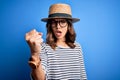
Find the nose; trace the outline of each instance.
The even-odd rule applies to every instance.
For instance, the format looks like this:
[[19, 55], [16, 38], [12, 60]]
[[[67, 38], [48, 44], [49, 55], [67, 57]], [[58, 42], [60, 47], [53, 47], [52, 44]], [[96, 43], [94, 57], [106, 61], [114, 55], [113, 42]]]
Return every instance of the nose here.
[[59, 22], [58, 21], [56, 27], [57, 29], [61, 28]]

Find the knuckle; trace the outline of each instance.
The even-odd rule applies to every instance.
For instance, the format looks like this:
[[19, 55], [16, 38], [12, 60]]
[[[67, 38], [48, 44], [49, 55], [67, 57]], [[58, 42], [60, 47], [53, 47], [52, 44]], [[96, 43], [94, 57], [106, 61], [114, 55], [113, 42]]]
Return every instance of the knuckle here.
[[32, 43], [35, 41], [33, 40], [35, 39], [31, 38], [28, 40]]
[[33, 33], [37, 32], [36, 29], [34, 29], [30, 32], [34, 32]]
[[25, 39], [28, 35], [28, 34], [27, 32], [25, 35]]

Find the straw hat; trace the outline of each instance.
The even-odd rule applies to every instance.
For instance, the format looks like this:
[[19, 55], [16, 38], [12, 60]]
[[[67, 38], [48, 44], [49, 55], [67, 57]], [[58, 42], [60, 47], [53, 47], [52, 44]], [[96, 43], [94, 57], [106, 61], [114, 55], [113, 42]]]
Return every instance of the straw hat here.
[[59, 18], [71, 19], [73, 23], [78, 21], [81, 19], [76, 18], [72, 18], [72, 14], [70, 6], [68, 4], [58, 3], [60, 4], [55, 4], [51, 5], [49, 9], [49, 13], [48, 18], [46, 18], [40, 19], [44, 22], [46, 22], [50, 19]]

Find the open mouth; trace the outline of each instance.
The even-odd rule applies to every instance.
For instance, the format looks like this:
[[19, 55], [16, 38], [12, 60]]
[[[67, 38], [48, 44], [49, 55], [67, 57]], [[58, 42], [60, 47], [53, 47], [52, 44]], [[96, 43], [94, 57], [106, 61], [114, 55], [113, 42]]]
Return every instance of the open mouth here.
[[55, 31], [58, 33], [63, 33], [60, 31]]
[[61, 36], [62, 35], [62, 31], [56, 31], [56, 36]]

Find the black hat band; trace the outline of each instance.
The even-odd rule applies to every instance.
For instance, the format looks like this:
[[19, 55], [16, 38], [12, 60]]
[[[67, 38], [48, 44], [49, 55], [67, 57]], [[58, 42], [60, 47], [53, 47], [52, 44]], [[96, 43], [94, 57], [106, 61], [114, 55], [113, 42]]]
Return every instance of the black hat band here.
[[56, 17], [68, 18], [72, 18], [72, 16], [68, 14], [62, 13], [53, 13], [55, 14], [51, 14], [47, 17], [51, 18]]

